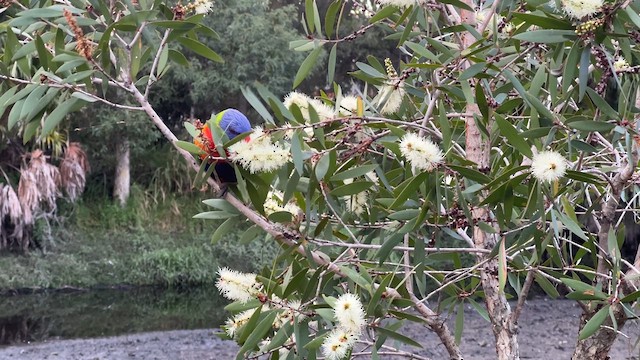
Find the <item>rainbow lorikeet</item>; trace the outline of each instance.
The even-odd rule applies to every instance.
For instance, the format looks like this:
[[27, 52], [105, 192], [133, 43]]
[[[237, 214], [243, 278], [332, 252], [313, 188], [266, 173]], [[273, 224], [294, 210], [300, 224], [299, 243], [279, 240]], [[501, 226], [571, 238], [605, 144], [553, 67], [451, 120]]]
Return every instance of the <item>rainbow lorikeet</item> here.
[[[194, 140], [194, 144], [206, 153], [199, 156], [204, 160], [210, 157], [209, 164], [215, 164], [215, 170], [212, 176], [222, 183], [237, 183], [234, 167], [225, 160], [215, 159], [210, 158], [220, 158], [213, 138], [211, 130], [207, 124], [201, 125], [196, 125], [201, 131], [199, 135]], [[251, 131], [251, 126], [249, 121], [245, 115], [236, 109], [226, 109], [216, 115], [214, 121], [225, 133], [230, 140], [244, 133]], [[243, 140], [249, 141], [249, 136]]]

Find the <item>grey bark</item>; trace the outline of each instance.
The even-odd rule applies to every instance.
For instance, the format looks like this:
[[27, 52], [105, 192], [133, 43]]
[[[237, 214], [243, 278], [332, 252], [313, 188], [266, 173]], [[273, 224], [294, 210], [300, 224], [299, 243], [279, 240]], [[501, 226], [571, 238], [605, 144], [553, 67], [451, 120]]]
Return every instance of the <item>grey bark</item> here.
[[130, 144], [127, 138], [123, 137], [118, 142], [116, 146], [116, 163], [114, 187], [113, 193], [114, 199], [116, 199], [121, 207], [125, 206], [130, 194]]

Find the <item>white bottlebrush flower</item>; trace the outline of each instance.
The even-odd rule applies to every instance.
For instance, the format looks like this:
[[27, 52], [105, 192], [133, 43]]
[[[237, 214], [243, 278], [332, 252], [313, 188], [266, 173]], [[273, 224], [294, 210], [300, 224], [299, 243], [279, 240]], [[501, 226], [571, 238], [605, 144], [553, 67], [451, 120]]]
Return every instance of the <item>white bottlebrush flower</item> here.
[[358, 296], [350, 293], [345, 293], [338, 297], [334, 310], [335, 317], [340, 327], [354, 334], [359, 334], [362, 332], [362, 328], [365, 324], [365, 314], [363, 306]]
[[256, 279], [256, 274], [248, 273], [242, 273], [225, 267], [218, 270], [219, 278], [216, 283], [216, 286], [225, 298], [236, 301], [246, 302], [256, 297], [259, 292], [260, 286]]
[[338, 106], [338, 111], [341, 116], [348, 116], [357, 115], [358, 97], [351, 95], [342, 98]]
[[323, 342], [321, 349], [323, 356], [328, 360], [340, 360], [344, 358], [351, 347], [357, 339], [356, 335], [342, 328], [335, 328], [327, 337]]
[[308, 137], [313, 137], [314, 133], [311, 124], [310, 107], [313, 107], [317, 114], [320, 121], [325, 121], [334, 118], [334, 113], [333, 109], [320, 100], [311, 98], [305, 94], [300, 93], [296, 91], [293, 91], [286, 96], [282, 104], [288, 109], [291, 109], [293, 104], [297, 105], [300, 110], [306, 125], [310, 125], [303, 130]]
[[248, 141], [240, 141], [230, 146], [229, 149], [232, 153], [231, 160], [238, 163], [243, 167], [252, 173], [269, 172], [279, 169], [290, 161], [290, 153], [289, 149], [280, 143], [274, 143], [270, 135], [265, 134], [261, 127], [256, 127], [250, 137]]
[[346, 205], [347, 210], [353, 213], [358, 216], [364, 213], [367, 207], [368, 201], [368, 192], [364, 191], [350, 196], [345, 196], [344, 198]]
[[213, 2], [209, 0], [193, 0], [195, 1], [191, 4], [196, 14], [206, 14], [210, 12], [212, 10], [213, 6]]
[[392, 5], [401, 8], [405, 8], [415, 4], [417, 2], [414, 0], [378, 0], [379, 4], [383, 6], [390, 5]]
[[224, 329], [228, 336], [232, 338], [240, 327], [246, 324], [254, 313], [256, 309], [250, 309], [242, 312], [228, 319], [225, 324]]
[[375, 184], [379, 183], [379, 179], [375, 171], [371, 171], [365, 174], [366, 181], [367, 180], [372, 182]]
[[404, 83], [401, 82], [399, 85], [393, 84], [388, 84], [381, 87], [378, 95], [377, 102], [377, 106], [380, 107], [380, 113], [385, 114], [391, 114], [399, 110], [402, 103], [403, 98], [405, 94], [405, 90], [403, 88]]
[[275, 308], [279, 309], [283, 309], [284, 311], [278, 314], [274, 322], [274, 327], [279, 328], [283, 326], [287, 323], [292, 323], [301, 321], [305, 318], [304, 314], [301, 312], [302, 308], [301, 300], [292, 300], [290, 301], [285, 301], [279, 304], [275, 304]]
[[567, 167], [567, 161], [560, 153], [553, 151], [543, 151], [533, 156], [531, 167], [531, 172], [535, 178], [542, 182], [551, 182], [556, 181], [565, 175]]
[[618, 72], [620, 71], [624, 71], [630, 68], [630, 66], [628, 62], [622, 57], [618, 57], [613, 64], [614, 71]]
[[294, 91], [285, 96], [283, 104], [287, 109], [291, 109], [293, 104], [297, 105], [301, 112], [305, 121], [310, 122], [309, 108], [313, 107], [321, 121], [333, 118], [334, 116], [334, 111], [323, 102], [317, 99], [314, 99], [305, 94], [295, 91]]
[[277, 190], [272, 190], [268, 193], [263, 206], [266, 217], [274, 213], [283, 211], [288, 212], [297, 217], [303, 211], [296, 204], [291, 201], [286, 204], [283, 204], [284, 195], [281, 191]]
[[400, 151], [407, 161], [417, 170], [432, 171], [442, 162], [443, 156], [442, 152], [438, 146], [429, 140], [414, 133], [408, 133], [400, 140]]
[[570, 16], [577, 19], [581, 19], [587, 16], [593, 15], [601, 11], [604, 1], [602, 0], [560, 0], [564, 11]]

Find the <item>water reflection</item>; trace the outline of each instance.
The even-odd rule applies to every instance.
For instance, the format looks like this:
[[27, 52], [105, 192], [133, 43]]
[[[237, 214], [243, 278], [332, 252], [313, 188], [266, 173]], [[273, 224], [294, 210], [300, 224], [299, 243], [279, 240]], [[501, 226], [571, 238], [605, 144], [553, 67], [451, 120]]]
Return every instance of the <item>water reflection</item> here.
[[0, 297], [0, 345], [8, 345], [23, 342], [37, 342], [49, 339], [112, 336], [130, 333], [167, 330], [209, 328], [218, 327], [224, 320], [226, 316], [223, 309], [225, 302], [214, 288], [199, 288], [179, 291], [153, 288], [141, 288], [129, 290], [95, 290], [84, 292], [62, 293], [46, 293]]

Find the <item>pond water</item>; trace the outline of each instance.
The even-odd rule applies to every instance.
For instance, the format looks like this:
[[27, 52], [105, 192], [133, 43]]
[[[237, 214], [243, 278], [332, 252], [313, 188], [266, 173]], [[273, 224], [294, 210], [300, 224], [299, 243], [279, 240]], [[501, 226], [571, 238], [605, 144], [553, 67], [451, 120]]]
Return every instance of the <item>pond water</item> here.
[[215, 288], [198, 288], [186, 290], [176, 290], [152, 288], [137, 288], [127, 290], [111, 289], [68, 292], [49, 292], [33, 294], [0, 297], [0, 346], [29, 342], [39, 342], [51, 339], [62, 339], [112, 336], [140, 332], [187, 329], [199, 329], [219, 327], [227, 318], [223, 308], [228, 302], [222, 299]]

